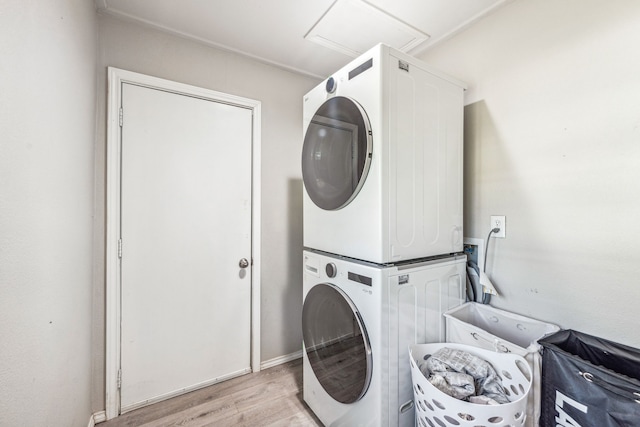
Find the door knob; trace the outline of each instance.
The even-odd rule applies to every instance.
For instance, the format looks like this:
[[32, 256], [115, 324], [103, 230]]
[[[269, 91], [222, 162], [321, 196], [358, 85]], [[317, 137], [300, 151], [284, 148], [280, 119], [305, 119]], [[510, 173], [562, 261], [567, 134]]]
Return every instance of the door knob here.
[[239, 262], [239, 267], [242, 268], [247, 268], [249, 265], [249, 263], [247, 259], [246, 258], [242, 258]]

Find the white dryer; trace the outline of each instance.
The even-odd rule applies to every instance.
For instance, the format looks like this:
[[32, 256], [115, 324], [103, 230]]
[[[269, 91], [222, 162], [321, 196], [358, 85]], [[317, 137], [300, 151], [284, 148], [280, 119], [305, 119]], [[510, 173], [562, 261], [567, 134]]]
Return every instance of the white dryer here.
[[414, 426], [414, 412], [408, 346], [415, 343], [444, 342], [445, 337], [443, 312], [464, 302], [464, 290], [466, 257], [459, 255], [421, 263], [382, 267], [378, 265], [317, 252], [304, 251], [303, 313], [302, 318], [304, 346], [303, 357], [303, 398], [324, 425], [333, 427], [382, 426]]
[[304, 96], [303, 115], [304, 143], [302, 157], [302, 172], [305, 189], [303, 206], [304, 218], [304, 246], [377, 263], [387, 263], [460, 252], [463, 246], [462, 217], [463, 152], [462, 148], [464, 84], [432, 69], [418, 60], [384, 45], [378, 45], [334, 74]]

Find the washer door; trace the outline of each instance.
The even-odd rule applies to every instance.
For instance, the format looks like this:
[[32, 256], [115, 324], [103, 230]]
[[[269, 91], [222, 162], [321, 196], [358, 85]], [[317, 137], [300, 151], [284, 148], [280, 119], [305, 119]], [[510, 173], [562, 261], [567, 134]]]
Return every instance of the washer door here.
[[305, 188], [312, 201], [319, 207], [326, 210], [335, 210], [344, 207], [354, 199], [364, 183], [371, 161], [372, 150], [371, 127], [366, 114], [359, 104], [346, 97], [336, 96], [323, 103], [312, 118], [305, 135], [302, 156], [302, 171]]
[[347, 404], [356, 402], [364, 396], [370, 384], [372, 369], [372, 357], [370, 344], [362, 318], [350, 298], [340, 289], [332, 284], [325, 283], [314, 286], [306, 296], [303, 307], [302, 320], [304, 345], [307, 356], [316, 378], [328, 394], [336, 401]]

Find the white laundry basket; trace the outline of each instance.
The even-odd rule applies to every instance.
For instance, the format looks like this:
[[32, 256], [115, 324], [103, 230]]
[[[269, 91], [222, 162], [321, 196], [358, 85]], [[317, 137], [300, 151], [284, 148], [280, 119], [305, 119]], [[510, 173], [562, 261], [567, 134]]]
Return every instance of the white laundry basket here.
[[513, 353], [523, 357], [528, 363], [533, 375], [532, 382], [532, 389], [528, 396], [526, 427], [538, 427], [541, 409], [541, 381], [542, 367], [541, 347], [536, 341], [560, 330], [558, 326], [502, 310], [483, 304], [469, 302], [443, 313], [446, 320], [446, 341], [452, 343], [460, 343], [474, 346], [503, 353]]
[[[451, 343], [436, 343], [432, 344], [420, 344], [410, 346], [410, 359], [417, 427], [522, 427], [526, 419], [526, 398], [531, 386], [531, 370], [523, 357], [513, 354], [499, 353], [467, 345]], [[495, 405], [476, 404], [460, 400], [443, 393], [430, 383], [417, 366], [420, 362], [440, 349], [445, 347], [466, 351], [491, 363], [500, 377], [507, 393], [510, 403]]]

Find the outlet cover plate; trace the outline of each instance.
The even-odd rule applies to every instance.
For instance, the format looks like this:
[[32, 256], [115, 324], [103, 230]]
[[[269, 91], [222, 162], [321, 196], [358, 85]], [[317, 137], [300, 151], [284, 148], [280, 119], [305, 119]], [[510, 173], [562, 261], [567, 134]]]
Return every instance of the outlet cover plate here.
[[491, 229], [498, 227], [500, 231], [496, 233], [492, 233], [491, 236], [495, 238], [506, 238], [506, 216], [502, 215], [492, 215], [491, 218], [491, 226], [490, 224]]

